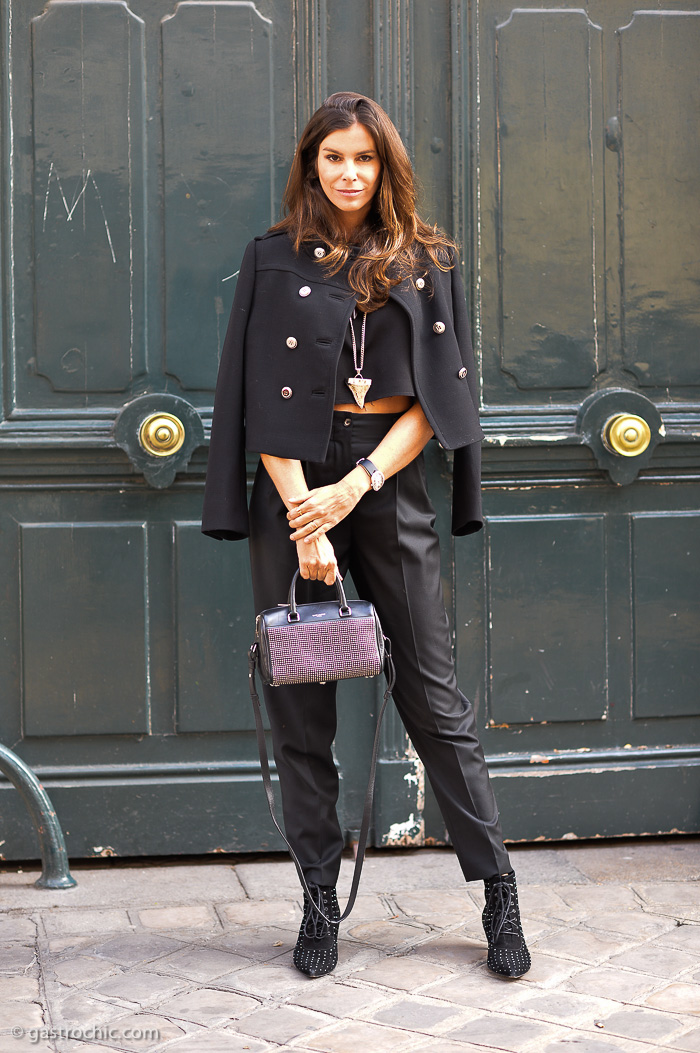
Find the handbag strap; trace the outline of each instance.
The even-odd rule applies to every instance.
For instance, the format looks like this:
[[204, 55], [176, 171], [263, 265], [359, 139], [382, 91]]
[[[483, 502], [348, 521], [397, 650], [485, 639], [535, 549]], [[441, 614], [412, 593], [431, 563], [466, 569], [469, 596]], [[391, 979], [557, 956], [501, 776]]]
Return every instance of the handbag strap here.
[[277, 819], [259, 696], [256, 690], [255, 673], [258, 662], [258, 646], [255, 642], [248, 652], [249, 685], [255, 719], [256, 733], [263, 782], [272, 821], [288, 847], [302, 885], [315, 912], [331, 925], [338, 924], [346, 919], [353, 908], [358, 891], [371, 818], [382, 720], [395, 683], [395, 670], [392, 658], [390, 641], [385, 637], [385, 660], [384, 671], [387, 683], [378, 717], [374, 738], [370, 769], [351, 888], [347, 904], [339, 919], [328, 918], [317, 906], [309, 889], [299, 860]]

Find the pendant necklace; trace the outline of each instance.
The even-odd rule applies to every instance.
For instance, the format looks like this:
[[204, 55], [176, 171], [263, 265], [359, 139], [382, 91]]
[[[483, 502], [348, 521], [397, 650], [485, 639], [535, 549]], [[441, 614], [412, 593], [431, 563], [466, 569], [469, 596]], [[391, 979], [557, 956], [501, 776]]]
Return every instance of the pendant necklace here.
[[357, 404], [360, 408], [364, 408], [365, 398], [372, 383], [371, 379], [362, 376], [365, 353], [365, 339], [367, 312], [364, 313], [361, 330], [360, 353], [358, 362], [357, 349], [353, 321], [356, 312], [355, 310], [349, 321], [351, 335], [353, 355], [353, 361], [356, 372], [355, 376], [346, 380], [346, 384], [350, 389]]

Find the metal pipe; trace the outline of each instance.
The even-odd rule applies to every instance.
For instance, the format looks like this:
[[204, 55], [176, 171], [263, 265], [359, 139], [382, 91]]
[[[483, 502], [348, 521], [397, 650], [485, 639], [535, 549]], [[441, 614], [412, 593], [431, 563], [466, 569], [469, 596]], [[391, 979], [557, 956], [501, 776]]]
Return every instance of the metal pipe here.
[[42, 863], [42, 875], [35, 883], [37, 888], [58, 889], [75, 887], [76, 882], [70, 873], [65, 843], [61, 827], [50, 798], [33, 772], [14, 752], [0, 744], [0, 770], [13, 784], [24, 800], [39, 838]]

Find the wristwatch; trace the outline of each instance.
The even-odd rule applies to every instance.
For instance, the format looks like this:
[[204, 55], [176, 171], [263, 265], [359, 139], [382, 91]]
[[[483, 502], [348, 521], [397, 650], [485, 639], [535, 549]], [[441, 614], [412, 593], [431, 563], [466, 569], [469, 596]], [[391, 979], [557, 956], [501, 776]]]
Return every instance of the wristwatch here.
[[374, 465], [372, 461], [367, 458], [361, 458], [356, 462], [356, 466], [360, 466], [366, 471], [370, 478], [371, 486], [374, 491], [379, 491], [384, 484], [385, 478], [381, 471]]

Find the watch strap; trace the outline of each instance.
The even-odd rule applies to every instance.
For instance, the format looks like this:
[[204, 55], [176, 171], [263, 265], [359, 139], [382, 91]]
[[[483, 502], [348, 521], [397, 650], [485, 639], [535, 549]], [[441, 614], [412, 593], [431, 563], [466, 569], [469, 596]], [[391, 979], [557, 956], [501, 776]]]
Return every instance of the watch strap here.
[[359, 466], [363, 468], [371, 479], [375, 472], [382, 474], [380, 471], [369, 458], [361, 458], [356, 462], [356, 466]]

